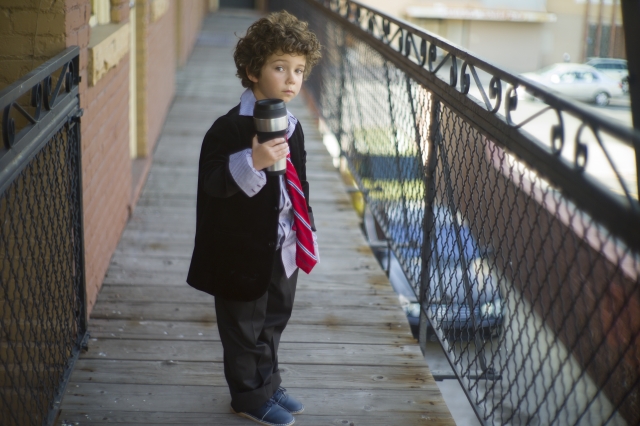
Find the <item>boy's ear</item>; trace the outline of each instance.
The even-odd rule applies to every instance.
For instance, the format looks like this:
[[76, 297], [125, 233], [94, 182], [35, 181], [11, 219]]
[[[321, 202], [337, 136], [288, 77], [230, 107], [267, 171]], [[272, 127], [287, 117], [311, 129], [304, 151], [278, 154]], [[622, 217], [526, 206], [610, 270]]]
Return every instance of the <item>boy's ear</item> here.
[[248, 76], [249, 80], [253, 82], [253, 83], [257, 83], [258, 82], [258, 78], [250, 72], [249, 67], [247, 67], [246, 70], [247, 78]]

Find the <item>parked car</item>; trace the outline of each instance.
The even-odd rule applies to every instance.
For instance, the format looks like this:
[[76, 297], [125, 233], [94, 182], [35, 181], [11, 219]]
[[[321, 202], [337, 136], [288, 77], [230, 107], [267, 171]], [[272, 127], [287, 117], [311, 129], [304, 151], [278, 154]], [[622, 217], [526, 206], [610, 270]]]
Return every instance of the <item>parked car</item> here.
[[[467, 226], [456, 226], [454, 217], [445, 208], [436, 208], [435, 236], [432, 245], [432, 259], [429, 273], [431, 285], [428, 293], [429, 309], [445, 334], [452, 340], [470, 340], [478, 330], [486, 339], [499, 333], [503, 318], [503, 305], [496, 274], [491, 271], [489, 251], [480, 247]], [[400, 258], [413, 273], [412, 281], [419, 282], [421, 259], [423, 208], [419, 206], [413, 208], [409, 207], [410, 213], [398, 209], [387, 215], [388, 241], [370, 211], [366, 209], [364, 217], [364, 228], [375, 254], [383, 267], [388, 273], [389, 279], [404, 309], [413, 334], [417, 339], [419, 327], [420, 306], [414, 290], [401, 265]], [[428, 338], [435, 340], [434, 329], [429, 325], [427, 331]], [[389, 247], [390, 241], [396, 249], [398, 256]], [[469, 288], [465, 284], [465, 278], [468, 278]]]
[[608, 105], [611, 98], [623, 97], [622, 82], [613, 80], [590, 65], [569, 63], [557, 63], [549, 66], [535, 72], [522, 74], [521, 76], [543, 85], [560, 94], [578, 100], [588, 102], [592, 102], [599, 106], [604, 106]]
[[592, 66], [612, 79], [622, 83], [622, 88], [624, 93], [628, 93], [628, 68], [627, 61], [623, 59], [609, 58], [589, 58], [586, 64]]

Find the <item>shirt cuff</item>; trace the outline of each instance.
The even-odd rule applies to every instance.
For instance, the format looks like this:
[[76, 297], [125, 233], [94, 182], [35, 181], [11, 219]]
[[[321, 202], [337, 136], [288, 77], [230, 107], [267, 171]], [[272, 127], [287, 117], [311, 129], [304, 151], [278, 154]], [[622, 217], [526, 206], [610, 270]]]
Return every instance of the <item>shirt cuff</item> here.
[[229, 170], [234, 180], [238, 186], [247, 196], [251, 197], [258, 193], [266, 183], [266, 176], [265, 172], [256, 170], [253, 166], [252, 155], [251, 149], [246, 149], [229, 156]]

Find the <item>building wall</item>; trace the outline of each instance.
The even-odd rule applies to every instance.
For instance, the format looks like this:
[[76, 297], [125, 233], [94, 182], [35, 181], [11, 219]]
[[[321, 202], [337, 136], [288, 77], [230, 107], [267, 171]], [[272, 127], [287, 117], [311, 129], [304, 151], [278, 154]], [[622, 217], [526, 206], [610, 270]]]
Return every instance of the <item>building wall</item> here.
[[[616, 8], [612, 8], [613, 0], [606, 0], [601, 7], [600, 0], [565, 0], [472, 0], [464, 3], [473, 7], [544, 11], [555, 14], [557, 22], [538, 23], [483, 21], [463, 21], [427, 19], [413, 20], [416, 24], [440, 35], [490, 61], [516, 72], [532, 71], [553, 63], [562, 62], [567, 53], [573, 63], [585, 61], [586, 46], [585, 17], [588, 8], [588, 22], [593, 26], [599, 23], [608, 28], [612, 22], [621, 25], [620, 0], [616, 0]], [[363, 0], [365, 4], [379, 9], [385, 13], [406, 18], [407, 8], [414, 6], [425, 6], [437, 3], [445, 4], [462, 4], [456, 0], [421, 1], [413, 0], [400, 0], [393, 2], [381, 0]], [[607, 48], [599, 54], [602, 56], [624, 57], [624, 44], [622, 32], [618, 29], [616, 33], [616, 42], [611, 54]]]
[[0, 89], [4, 88], [26, 74], [39, 65], [62, 51], [65, 47], [65, 26], [66, 4], [61, 1], [43, 3], [37, 0], [1, 0], [0, 5], [0, 64]]
[[[131, 187], [131, 161], [129, 157], [129, 56], [127, 55], [104, 75], [94, 86], [89, 86], [88, 69], [88, 48], [91, 29], [88, 22], [91, 15], [90, 0], [65, 0], [66, 9], [65, 20], [66, 46], [78, 45], [80, 49], [80, 106], [85, 110], [81, 123], [82, 151], [85, 255], [87, 298], [89, 313], [95, 302], [111, 258], [128, 218]], [[129, 17], [127, 11], [120, 14], [121, 23], [126, 23]]]
[[154, 22], [150, 22], [146, 30], [146, 42], [147, 55], [145, 99], [147, 109], [142, 113], [146, 114], [146, 123], [147, 145], [144, 152], [139, 152], [140, 155], [150, 155], [158, 139], [175, 91], [176, 49], [168, 49], [167, 46], [173, 46], [176, 38], [176, 20], [175, 16], [177, 7], [175, 2], [171, 2], [167, 13]]
[[178, 54], [177, 58], [179, 67], [183, 66], [186, 62], [195, 44], [196, 40], [201, 28], [202, 19], [209, 9], [210, 5], [207, 0], [199, 0], [195, 1], [179, 1], [177, 4], [177, 25], [178, 31], [177, 36]]
[[[84, 225], [87, 298], [89, 313], [94, 304], [111, 259], [135, 202], [134, 188], [139, 188], [147, 173], [132, 173], [133, 164], [130, 148], [129, 113], [131, 54], [127, 50], [130, 11], [129, 0], [110, 0], [112, 28], [121, 29], [120, 54], [96, 79], [89, 59], [96, 40], [90, 37], [100, 32], [90, 27], [91, 0], [1, 0], [0, 5], [0, 89], [4, 88], [70, 46], [78, 45], [80, 49], [80, 106], [85, 111], [81, 121]], [[145, 24], [136, 40], [141, 42], [134, 53], [138, 72], [136, 93], [137, 99], [143, 99], [142, 110], [138, 109], [138, 126], [143, 123], [145, 149], [138, 152], [137, 164], [143, 160], [147, 171], [151, 160], [151, 154], [160, 133], [175, 92], [175, 75], [177, 63], [185, 63], [193, 48], [203, 19], [208, 11], [217, 8], [217, 2], [206, 0], [136, 0], [136, 10], [145, 12], [141, 19]]]
[[517, 73], [531, 71], [541, 67], [540, 49], [542, 24], [536, 23], [525, 23], [478, 21], [470, 21], [469, 43], [466, 47], [475, 54], [509, 70]]
[[[616, 0], [616, 5], [614, 9], [612, 0], [605, 0], [601, 7], [600, 0], [591, 0], [589, 4], [584, 0], [548, 0], [548, 11], [557, 14], [558, 20], [549, 30], [553, 32], [555, 45], [554, 58], [562, 55], [563, 48], [570, 54], [572, 62], [581, 62], [586, 60], [586, 44], [589, 40], [585, 38], [585, 16], [590, 25], [598, 25], [609, 26], [613, 22], [621, 28], [622, 18], [620, 4], [622, 0]], [[620, 44], [611, 56], [618, 57], [624, 57], [624, 35], [620, 29], [615, 36]], [[601, 52], [601, 56], [605, 56], [609, 53], [607, 48], [607, 52]]]
[[542, 67], [542, 57], [540, 53], [544, 40], [542, 28], [544, 24], [536, 23], [505, 22], [459, 20], [434, 20], [420, 19], [413, 21], [426, 30], [440, 35], [453, 43], [471, 51], [475, 55], [508, 70], [518, 73], [534, 70]]
[[407, 7], [419, 4], [416, 0], [397, 0], [393, 1], [385, 0], [363, 0], [362, 3], [366, 5], [379, 10], [387, 14], [399, 17], [405, 19], [405, 12]]
[[548, 23], [542, 24], [542, 38], [543, 44], [541, 47], [541, 67], [563, 61], [563, 54], [568, 53], [571, 62], [581, 62], [583, 45], [582, 35], [584, 31], [584, 17], [578, 14], [556, 13], [557, 21], [554, 23]]

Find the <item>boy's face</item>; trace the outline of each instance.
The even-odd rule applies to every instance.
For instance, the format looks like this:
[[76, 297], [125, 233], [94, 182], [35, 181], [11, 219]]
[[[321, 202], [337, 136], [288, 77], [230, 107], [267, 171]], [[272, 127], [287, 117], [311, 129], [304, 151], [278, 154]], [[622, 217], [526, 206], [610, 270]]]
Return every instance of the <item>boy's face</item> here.
[[295, 97], [299, 92], [302, 84], [306, 62], [305, 56], [300, 55], [283, 54], [279, 52], [269, 57], [261, 69], [259, 78], [249, 73], [248, 77], [254, 83], [252, 89], [257, 100], [272, 98], [282, 99], [286, 103]]

